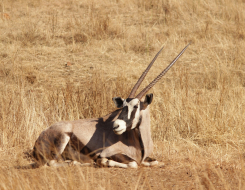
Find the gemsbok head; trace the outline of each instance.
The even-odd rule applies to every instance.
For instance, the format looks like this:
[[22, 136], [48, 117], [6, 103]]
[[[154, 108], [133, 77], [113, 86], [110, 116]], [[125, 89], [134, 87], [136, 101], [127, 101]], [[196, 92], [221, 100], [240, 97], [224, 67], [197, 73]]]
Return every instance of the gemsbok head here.
[[161, 78], [173, 65], [177, 60], [184, 52], [188, 46], [188, 44], [174, 60], [170, 63], [168, 67], [161, 72], [155, 79], [136, 96], [135, 95], [136, 92], [142, 82], [153, 64], [156, 59], [162, 50], [163, 48], [158, 52], [152, 61], [148, 66], [141, 76], [138, 81], [135, 85], [127, 99], [124, 99], [120, 97], [117, 97], [113, 98], [114, 103], [115, 103], [118, 108], [122, 108], [122, 111], [113, 125], [113, 129], [115, 133], [116, 134], [120, 135], [127, 130], [133, 129], [138, 125], [141, 120], [140, 111], [146, 109], [149, 104], [151, 104], [153, 98], [153, 94], [147, 94], [145, 97], [144, 101], [141, 101], [144, 96]]
[[[154, 159], [149, 157], [153, 150], [153, 142], [151, 137], [150, 118], [150, 113], [149, 106], [153, 99], [153, 94], [146, 94], [162, 77], [174, 64], [189, 46], [189, 43], [170, 64], [147, 86], [137, 95], [135, 96], [136, 92], [139, 87], [163, 48], [159, 51], [143, 73], [127, 98], [115, 97], [113, 100], [118, 109], [100, 118], [87, 119], [71, 121], [61, 121], [52, 125], [41, 133], [34, 145], [33, 155], [36, 161], [36, 166], [47, 164], [51, 166], [56, 166], [74, 164], [82, 166], [89, 165], [94, 161], [99, 165], [104, 166], [128, 168], [128, 167], [135, 168], [140, 164], [147, 166], [152, 166], [159, 163]], [[60, 160], [70, 160], [65, 162], [56, 162]]]

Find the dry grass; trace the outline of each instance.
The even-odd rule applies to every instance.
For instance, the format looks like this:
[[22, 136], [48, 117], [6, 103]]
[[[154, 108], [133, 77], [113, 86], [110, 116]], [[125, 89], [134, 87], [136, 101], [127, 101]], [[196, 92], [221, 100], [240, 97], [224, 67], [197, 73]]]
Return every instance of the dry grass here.
[[[1, 0], [0, 5], [0, 153], [0, 189], [78, 189], [141, 189], [192, 189], [244, 189], [245, 115], [245, 56], [243, 52], [245, 48], [245, 2], [241, 0], [234, 1], [228, 0], [203, 1], [135, 0], [131, 1], [127, 0], [80, 1], [72, 0], [51, 1], [45, 0]], [[34, 170], [13, 169], [14, 166], [21, 166], [29, 163], [28, 154], [40, 132], [53, 123], [62, 120], [70, 120], [103, 116], [116, 108], [110, 98], [117, 96], [126, 97], [142, 72], [163, 43], [165, 48], [151, 70], [143, 85], [147, 85], [178, 53], [190, 40], [192, 44], [171, 71], [151, 90], [154, 94], [154, 100], [151, 107], [152, 131], [155, 148], [153, 156], [166, 164], [164, 168], [140, 168], [136, 170], [85, 168], [42, 168]]]

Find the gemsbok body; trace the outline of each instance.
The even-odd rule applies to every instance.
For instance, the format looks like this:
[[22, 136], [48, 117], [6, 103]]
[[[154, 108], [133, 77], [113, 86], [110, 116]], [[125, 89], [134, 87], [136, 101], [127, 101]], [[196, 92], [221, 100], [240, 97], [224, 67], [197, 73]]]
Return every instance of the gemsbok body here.
[[149, 157], [153, 150], [153, 142], [151, 137], [150, 116], [150, 110], [149, 106], [153, 99], [153, 94], [146, 94], [161, 78], [173, 65], [184, 52], [189, 45], [189, 43], [172, 62], [146, 87], [136, 96], [134, 95], [151, 67], [163, 48], [158, 52], [152, 61], [143, 73], [133, 88], [128, 98], [124, 99], [120, 97], [113, 98], [113, 100], [118, 109], [101, 118], [87, 119], [72, 121], [62, 121], [54, 124], [42, 132], [36, 141], [34, 146], [33, 155], [38, 166], [47, 164], [50, 166], [60, 166], [72, 164], [79, 165], [89, 165], [94, 162], [102, 166], [129, 168], [137, 168], [138, 165], [151, 166], [157, 165], [159, 163], [154, 159]]

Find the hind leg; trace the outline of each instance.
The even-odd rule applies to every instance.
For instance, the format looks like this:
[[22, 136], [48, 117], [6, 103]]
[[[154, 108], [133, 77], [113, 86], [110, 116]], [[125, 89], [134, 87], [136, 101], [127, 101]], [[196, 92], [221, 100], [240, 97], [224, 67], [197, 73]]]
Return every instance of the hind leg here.
[[62, 135], [57, 135], [59, 136], [55, 138], [54, 141], [55, 150], [52, 157], [54, 159], [48, 159], [47, 164], [50, 166], [54, 166], [56, 167], [69, 165], [69, 163], [64, 162], [60, 163], [56, 161], [62, 160], [62, 157], [61, 156], [65, 149], [70, 139], [70, 137], [66, 134], [60, 134]]
[[58, 160], [61, 159], [61, 156], [65, 149], [70, 139], [70, 137], [66, 134], [62, 134], [62, 135], [55, 139], [54, 143], [56, 151], [54, 159]]
[[93, 160], [87, 155], [86, 155], [82, 153], [78, 151], [80, 150], [76, 150], [69, 144], [68, 144], [65, 149], [62, 155], [66, 160], [66, 162], [69, 162], [69, 165], [85, 166], [89, 166], [91, 165]]
[[61, 162], [57, 162], [57, 160], [51, 160], [48, 162], [48, 166], [57, 167], [73, 166], [91, 166], [91, 163], [81, 163], [77, 161], [71, 161]]
[[61, 155], [64, 150], [70, 139], [69, 135], [68, 135], [65, 133], [57, 131], [50, 129], [49, 129], [42, 132], [36, 141], [34, 147], [33, 156], [38, 164], [40, 166], [44, 165], [52, 160], [59, 160], [61, 157]]

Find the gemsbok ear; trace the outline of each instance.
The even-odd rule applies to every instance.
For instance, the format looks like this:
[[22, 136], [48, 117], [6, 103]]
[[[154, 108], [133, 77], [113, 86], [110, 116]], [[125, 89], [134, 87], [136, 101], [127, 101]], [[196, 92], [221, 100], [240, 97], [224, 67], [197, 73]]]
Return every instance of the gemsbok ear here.
[[144, 109], [150, 104], [151, 104], [151, 103], [153, 99], [153, 94], [151, 93], [152, 94], [147, 94], [145, 97], [145, 99], [143, 103]]
[[116, 97], [112, 98], [112, 99], [115, 104], [117, 108], [119, 108], [123, 107], [123, 103], [124, 99], [120, 97]]

